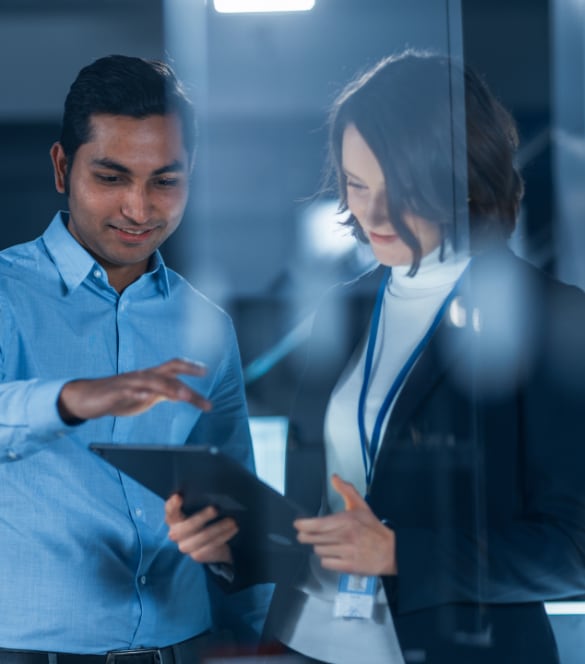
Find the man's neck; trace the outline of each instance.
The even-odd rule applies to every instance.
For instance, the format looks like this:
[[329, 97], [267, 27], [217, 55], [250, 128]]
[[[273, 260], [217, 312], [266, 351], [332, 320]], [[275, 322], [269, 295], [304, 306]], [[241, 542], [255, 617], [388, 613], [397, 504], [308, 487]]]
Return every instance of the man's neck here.
[[131, 284], [138, 280], [142, 275], [148, 271], [151, 258], [131, 266], [102, 265], [106, 272], [108, 277], [109, 284], [120, 294]]

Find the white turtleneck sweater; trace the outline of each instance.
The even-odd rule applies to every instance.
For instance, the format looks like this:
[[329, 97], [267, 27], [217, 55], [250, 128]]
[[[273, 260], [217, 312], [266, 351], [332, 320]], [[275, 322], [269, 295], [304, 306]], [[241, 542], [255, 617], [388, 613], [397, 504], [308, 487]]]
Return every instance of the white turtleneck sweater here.
[[[375, 421], [388, 391], [404, 365], [429, 328], [441, 306], [469, 262], [469, 257], [456, 259], [448, 252], [443, 262], [439, 262], [439, 248], [422, 258], [420, 268], [414, 277], [408, 277], [409, 266], [395, 266], [385, 292], [374, 354], [365, 410], [365, 423], [368, 440], [372, 433]], [[344, 479], [353, 483], [361, 494], [365, 495], [366, 483], [359, 436], [357, 406], [363, 381], [366, 349], [365, 343], [356, 364], [351, 362], [334, 390], [327, 409], [324, 431], [328, 474], [337, 473]], [[333, 489], [329, 487], [329, 504], [332, 512], [343, 510], [343, 500]], [[392, 410], [392, 405], [387, 414], [382, 428], [383, 432]]]
[[[427, 331], [441, 306], [469, 262], [469, 257], [457, 258], [447, 251], [444, 262], [439, 262], [439, 248], [423, 258], [415, 277], [408, 277], [409, 266], [394, 267], [384, 295], [365, 410], [366, 434], [371, 436], [375, 420], [390, 387], [415, 348]], [[289, 595], [286, 601], [296, 606], [302, 606], [295, 624], [283, 624], [278, 637], [292, 648], [308, 656], [333, 664], [353, 664], [358, 661], [370, 664], [404, 664], [381, 583], [376, 598], [373, 620], [346, 620], [333, 617], [333, 605], [340, 575], [323, 569], [317, 556], [311, 558], [310, 573], [304, 585]], [[358, 427], [358, 402], [363, 379], [367, 343], [363, 343], [357, 357], [352, 358], [332, 394], [325, 417], [324, 434], [328, 477], [334, 472], [354, 484], [360, 493], [365, 494], [366, 483]], [[329, 485], [328, 490], [329, 508], [333, 512], [345, 509], [341, 498]], [[392, 409], [391, 405], [382, 428], [382, 435]]]

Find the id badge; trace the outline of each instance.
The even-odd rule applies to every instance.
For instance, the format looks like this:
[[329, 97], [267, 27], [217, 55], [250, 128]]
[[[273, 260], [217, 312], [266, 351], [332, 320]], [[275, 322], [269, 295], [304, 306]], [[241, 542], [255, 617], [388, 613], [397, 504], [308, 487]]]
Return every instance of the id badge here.
[[378, 587], [378, 577], [348, 574], [342, 574], [339, 579], [338, 590], [334, 604], [334, 618], [357, 619], [371, 619], [373, 615], [374, 605]]

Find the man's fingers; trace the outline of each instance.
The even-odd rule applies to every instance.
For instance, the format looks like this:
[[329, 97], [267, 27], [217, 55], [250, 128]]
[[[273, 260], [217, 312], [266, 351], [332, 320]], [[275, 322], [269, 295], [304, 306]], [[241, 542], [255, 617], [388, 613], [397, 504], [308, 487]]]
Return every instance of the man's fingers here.
[[[182, 553], [190, 555], [200, 562], [214, 561], [218, 562], [222, 561], [217, 558], [218, 551], [224, 547], [230, 539], [232, 539], [238, 531], [238, 527], [233, 519], [226, 518], [192, 535], [184, 537], [176, 541], [178, 548]], [[222, 559], [225, 558], [225, 553], [221, 553]]]
[[190, 388], [176, 376], [183, 375], [187, 375], [199, 377], [204, 376], [208, 370], [204, 364], [182, 359], [176, 358], [157, 366], [151, 372], [165, 378], [168, 382], [169, 391], [167, 395], [169, 399], [179, 401], [185, 401], [206, 412], [212, 409], [212, 404], [200, 394]]
[[158, 368], [149, 372], [149, 377], [153, 382], [153, 388], [157, 393], [158, 400], [162, 400], [166, 399], [176, 401], [182, 401], [190, 403], [194, 406], [204, 411], [211, 411], [212, 404], [200, 394], [192, 389], [185, 383], [177, 377], [177, 374], [186, 374], [196, 376], [203, 376], [206, 370], [202, 365], [197, 365], [181, 360], [173, 360]]
[[163, 374], [174, 375], [179, 375], [181, 374], [199, 377], [206, 375], [207, 370], [206, 366], [202, 363], [192, 361], [178, 358], [175, 358], [164, 363], [152, 369], [152, 370]]
[[184, 360], [176, 359], [154, 368], [98, 379], [76, 380], [65, 384], [59, 396], [58, 403], [59, 412], [64, 422], [92, 419], [106, 415], [121, 416], [137, 415], [151, 408], [157, 403], [165, 400], [186, 402], [203, 411], [210, 411], [213, 405], [203, 396], [192, 389], [177, 376], [181, 374], [200, 376], [206, 372], [202, 365]]
[[185, 517], [182, 511], [182, 497], [178, 494], [174, 494], [165, 502], [165, 519], [169, 527], [169, 538], [176, 543], [179, 550], [183, 553], [189, 555], [195, 560], [201, 563], [210, 562], [219, 562], [232, 563], [232, 555], [227, 542], [235, 536], [238, 531], [238, 526], [232, 518], [224, 518], [210, 525], [208, 523], [217, 517], [218, 513], [216, 508], [210, 506], [189, 517]]
[[206, 528], [197, 534], [183, 540], [179, 544], [180, 550], [184, 553], [192, 553], [195, 551], [202, 551], [206, 549], [210, 550], [220, 548], [233, 538], [238, 531], [237, 525], [233, 519], [226, 518]]
[[180, 400], [182, 400], [190, 403], [197, 408], [205, 412], [208, 412], [212, 410], [212, 403], [201, 395], [195, 391], [189, 390], [188, 397], [186, 392], [182, 393], [186, 396]]
[[151, 395], [153, 405], [158, 402], [167, 400], [174, 401], [181, 401], [189, 403], [195, 407], [206, 412], [212, 410], [212, 404], [207, 399], [197, 392], [191, 389], [184, 383], [178, 379], [169, 378], [165, 378], [158, 385], [158, 389], [153, 389]]
[[218, 513], [215, 507], [209, 506], [204, 509], [186, 518], [182, 514], [182, 518], [176, 520], [169, 526], [169, 538], [174, 541], [178, 541], [186, 538], [203, 530], [210, 521], [218, 517]]
[[182, 512], [182, 497], [178, 494], [173, 494], [165, 503], [165, 522], [170, 526], [184, 520], [185, 516]]
[[200, 563], [227, 563], [232, 564], [233, 560], [231, 550], [227, 544], [225, 544], [220, 547], [214, 546], [205, 546], [190, 554], [193, 559]]
[[150, 408], [157, 403], [166, 400], [187, 402], [200, 409], [206, 411], [211, 410], [211, 403], [200, 394], [192, 389], [181, 380], [170, 374], [161, 373], [154, 370], [148, 370], [141, 372], [137, 372], [133, 377], [129, 378], [126, 387], [126, 399], [129, 403], [134, 399]]

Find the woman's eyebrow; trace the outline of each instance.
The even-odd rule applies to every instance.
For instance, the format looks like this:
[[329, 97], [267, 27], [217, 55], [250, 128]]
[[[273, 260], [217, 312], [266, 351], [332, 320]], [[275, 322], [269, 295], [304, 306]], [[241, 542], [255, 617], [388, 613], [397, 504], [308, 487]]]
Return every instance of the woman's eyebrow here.
[[354, 174], [344, 167], [342, 167], [342, 171], [345, 175], [356, 179], [361, 181], [361, 178], [358, 176]]

